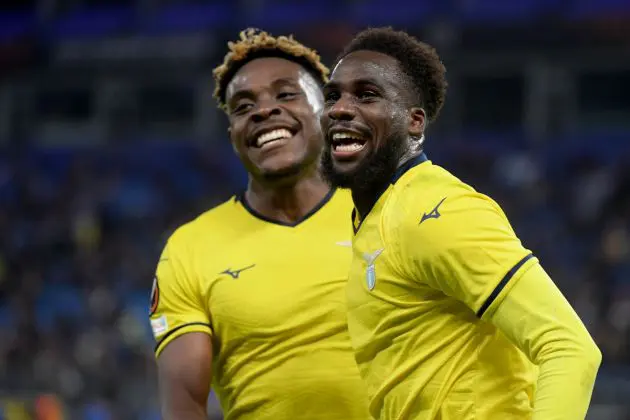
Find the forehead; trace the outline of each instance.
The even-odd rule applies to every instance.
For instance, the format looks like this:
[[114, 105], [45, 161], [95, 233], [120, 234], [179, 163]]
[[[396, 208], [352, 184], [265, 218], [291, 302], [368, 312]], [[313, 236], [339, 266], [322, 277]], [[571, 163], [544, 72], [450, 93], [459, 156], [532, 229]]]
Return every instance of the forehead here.
[[264, 57], [255, 59], [249, 62], [237, 71], [227, 87], [226, 94], [228, 98], [238, 91], [247, 90], [255, 90], [267, 88], [276, 81], [281, 80], [293, 80], [298, 82], [300, 78], [308, 75], [308, 72], [300, 65], [292, 61], [283, 58], [275, 57]]
[[351, 53], [340, 60], [333, 70], [330, 81], [339, 84], [348, 84], [358, 80], [371, 80], [378, 84], [385, 86], [399, 86], [403, 83], [401, 70], [396, 59], [383, 53], [371, 51], [360, 50]]

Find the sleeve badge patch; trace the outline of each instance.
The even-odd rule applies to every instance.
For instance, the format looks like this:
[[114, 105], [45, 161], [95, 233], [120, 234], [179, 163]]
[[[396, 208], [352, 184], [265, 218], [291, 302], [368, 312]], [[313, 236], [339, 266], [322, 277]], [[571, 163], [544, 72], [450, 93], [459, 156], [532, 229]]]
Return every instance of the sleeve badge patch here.
[[156, 319], [151, 319], [150, 322], [152, 330], [153, 330], [154, 336], [156, 338], [165, 333], [168, 329], [168, 324], [165, 316], [163, 315]]
[[153, 315], [156, 311], [158, 306], [159, 300], [159, 287], [157, 277], [155, 277], [153, 283], [151, 291], [150, 300], [150, 307], [149, 316]]

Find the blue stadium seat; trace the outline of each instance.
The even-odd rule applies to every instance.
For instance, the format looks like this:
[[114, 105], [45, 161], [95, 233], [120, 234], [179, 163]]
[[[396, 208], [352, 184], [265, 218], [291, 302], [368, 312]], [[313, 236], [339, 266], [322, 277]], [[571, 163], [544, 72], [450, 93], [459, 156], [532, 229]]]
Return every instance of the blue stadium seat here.
[[601, 17], [613, 17], [617, 18], [622, 17], [630, 17], [630, 2], [627, 0], [573, 0], [570, 8], [567, 8], [565, 16], [570, 19], [589, 19]]
[[341, 2], [330, 0], [321, 0], [323, 1], [297, 2], [265, 2], [263, 6], [259, 7], [247, 7], [242, 10], [239, 15], [239, 27], [246, 27], [250, 26], [262, 28], [270, 30], [281, 29], [284, 31], [291, 30], [304, 24], [326, 22], [340, 17], [344, 15], [344, 6]]
[[4, 13], [0, 14], [0, 41], [6, 41], [25, 36], [34, 34], [37, 24], [37, 18], [34, 12], [30, 12], [22, 12]]
[[0, 328], [9, 328], [13, 326], [15, 320], [14, 320], [10, 310], [8, 306], [7, 302], [2, 301], [1, 303], [0, 301]]
[[232, 24], [233, 18], [236, 14], [234, 3], [226, 2], [222, 3], [217, 3], [190, 5], [177, 5], [166, 7], [155, 12], [143, 21], [139, 22], [139, 32], [153, 35], [175, 33], [185, 33], [209, 30], [227, 26]]
[[402, 4], [396, 4], [396, 2], [391, 0], [370, 0], [353, 3], [349, 9], [349, 17], [357, 24], [363, 26], [369, 25], [373, 26], [386, 25], [402, 26], [421, 23], [425, 21], [432, 16], [435, 11], [436, 6], [436, 2], [428, 0], [418, 0]]
[[557, 10], [562, 4], [562, 0], [523, 0], [515, 1], [493, 0], [465, 0], [458, 2], [456, 14], [463, 22], [478, 21], [495, 21], [500, 23], [505, 22], [528, 20], [535, 20], [543, 15]]
[[61, 318], [80, 320], [85, 316], [85, 304], [84, 299], [78, 289], [72, 286], [63, 284], [47, 284], [42, 292], [39, 296], [36, 303], [36, 318], [38, 326], [44, 330], [49, 330], [54, 327], [56, 322]]
[[130, 7], [111, 7], [107, 8], [79, 9], [71, 12], [55, 20], [49, 24], [45, 31], [48, 36], [53, 39], [60, 39], [84, 37], [102, 37], [112, 35], [121, 31], [130, 29], [134, 23], [135, 15], [134, 9]]

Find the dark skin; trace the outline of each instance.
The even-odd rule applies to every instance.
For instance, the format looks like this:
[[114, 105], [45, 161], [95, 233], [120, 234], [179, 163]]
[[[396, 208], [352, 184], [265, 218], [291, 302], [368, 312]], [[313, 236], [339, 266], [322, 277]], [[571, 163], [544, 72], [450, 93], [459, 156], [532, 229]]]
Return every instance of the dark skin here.
[[[319, 160], [324, 143], [318, 117], [323, 105], [321, 90], [314, 78], [301, 65], [282, 58], [270, 57], [253, 60], [239, 70], [228, 85], [226, 98], [230, 124], [230, 136], [233, 147], [249, 174], [249, 183], [246, 193], [246, 200], [257, 211], [267, 217], [281, 222], [292, 223], [300, 220], [318, 204], [330, 190], [318, 171]], [[260, 148], [251, 145], [259, 133], [267, 131], [275, 127], [288, 128], [294, 136], [271, 148]]]
[[[402, 70], [395, 59], [382, 53], [370, 51], [355, 51], [342, 59], [333, 70], [330, 81], [324, 88], [325, 105], [321, 120], [326, 140], [323, 162], [323, 169], [326, 176], [333, 185], [351, 189], [354, 203], [362, 219], [367, 214], [400, 165], [422, 152], [422, 141], [426, 120], [426, 113], [418, 104], [408, 77]], [[340, 131], [348, 131], [356, 134], [361, 140], [362, 148], [351, 154], [336, 153], [332, 145], [332, 135]]]
[[[292, 223], [300, 220], [321, 202], [330, 189], [319, 173], [318, 168], [324, 142], [319, 121], [323, 100], [320, 88], [314, 78], [299, 64], [280, 58], [258, 58], [246, 64], [235, 74], [228, 86], [226, 98], [230, 124], [230, 136], [233, 147], [249, 174], [249, 183], [246, 193], [246, 198], [251, 207], [266, 217], [283, 222]], [[166, 420], [207, 420], [206, 410], [212, 375], [213, 342], [208, 334], [193, 332], [177, 337], [165, 347], [157, 361], [162, 416]], [[263, 148], [256, 146], [256, 139], [262, 134], [278, 128], [290, 130], [292, 137], [278, 141]]]
[[161, 353], [157, 361], [159, 390], [162, 418], [168, 420], [188, 419], [193, 420], [207, 420], [207, 402], [210, 391], [210, 386], [212, 378], [212, 370], [213, 346], [210, 336], [204, 333], [192, 332], [177, 338], [167, 345]]

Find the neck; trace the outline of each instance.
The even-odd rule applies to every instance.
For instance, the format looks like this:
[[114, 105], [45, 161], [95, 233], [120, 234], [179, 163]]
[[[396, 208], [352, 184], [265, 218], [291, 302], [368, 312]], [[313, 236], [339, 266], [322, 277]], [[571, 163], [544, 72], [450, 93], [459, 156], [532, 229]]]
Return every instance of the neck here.
[[249, 205], [260, 214], [270, 219], [285, 223], [295, 223], [301, 220], [319, 204], [330, 191], [330, 186], [324, 182], [317, 172], [310, 176], [299, 178], [294, 182], [277, 186], [267, 185], [251, 178], [245, 196]]
[[406, 152], [398, 159], [398, 163], [395, 170], [386, 176], [380, 177], [375, 183], [361, 187], [352, 188], [352, 196], [355, 207], [361, 220], [367, 215], [378, 200], [388, 187], [395, 177], [399, 170], [401, 170], [404, 165], [412, 159], [420, 155], [424, 151], [420, 148], [408, 148]]
[[389, 183], [389, 179], [378, 185], [373, 185], [368, 188], [362, 188], [360, 189], [352, 188], [352, 197], [354, 205], [358, 213], [359, 219], [363, 220], [367, 214], [378, 200], [382, 193], [386, 190]]

